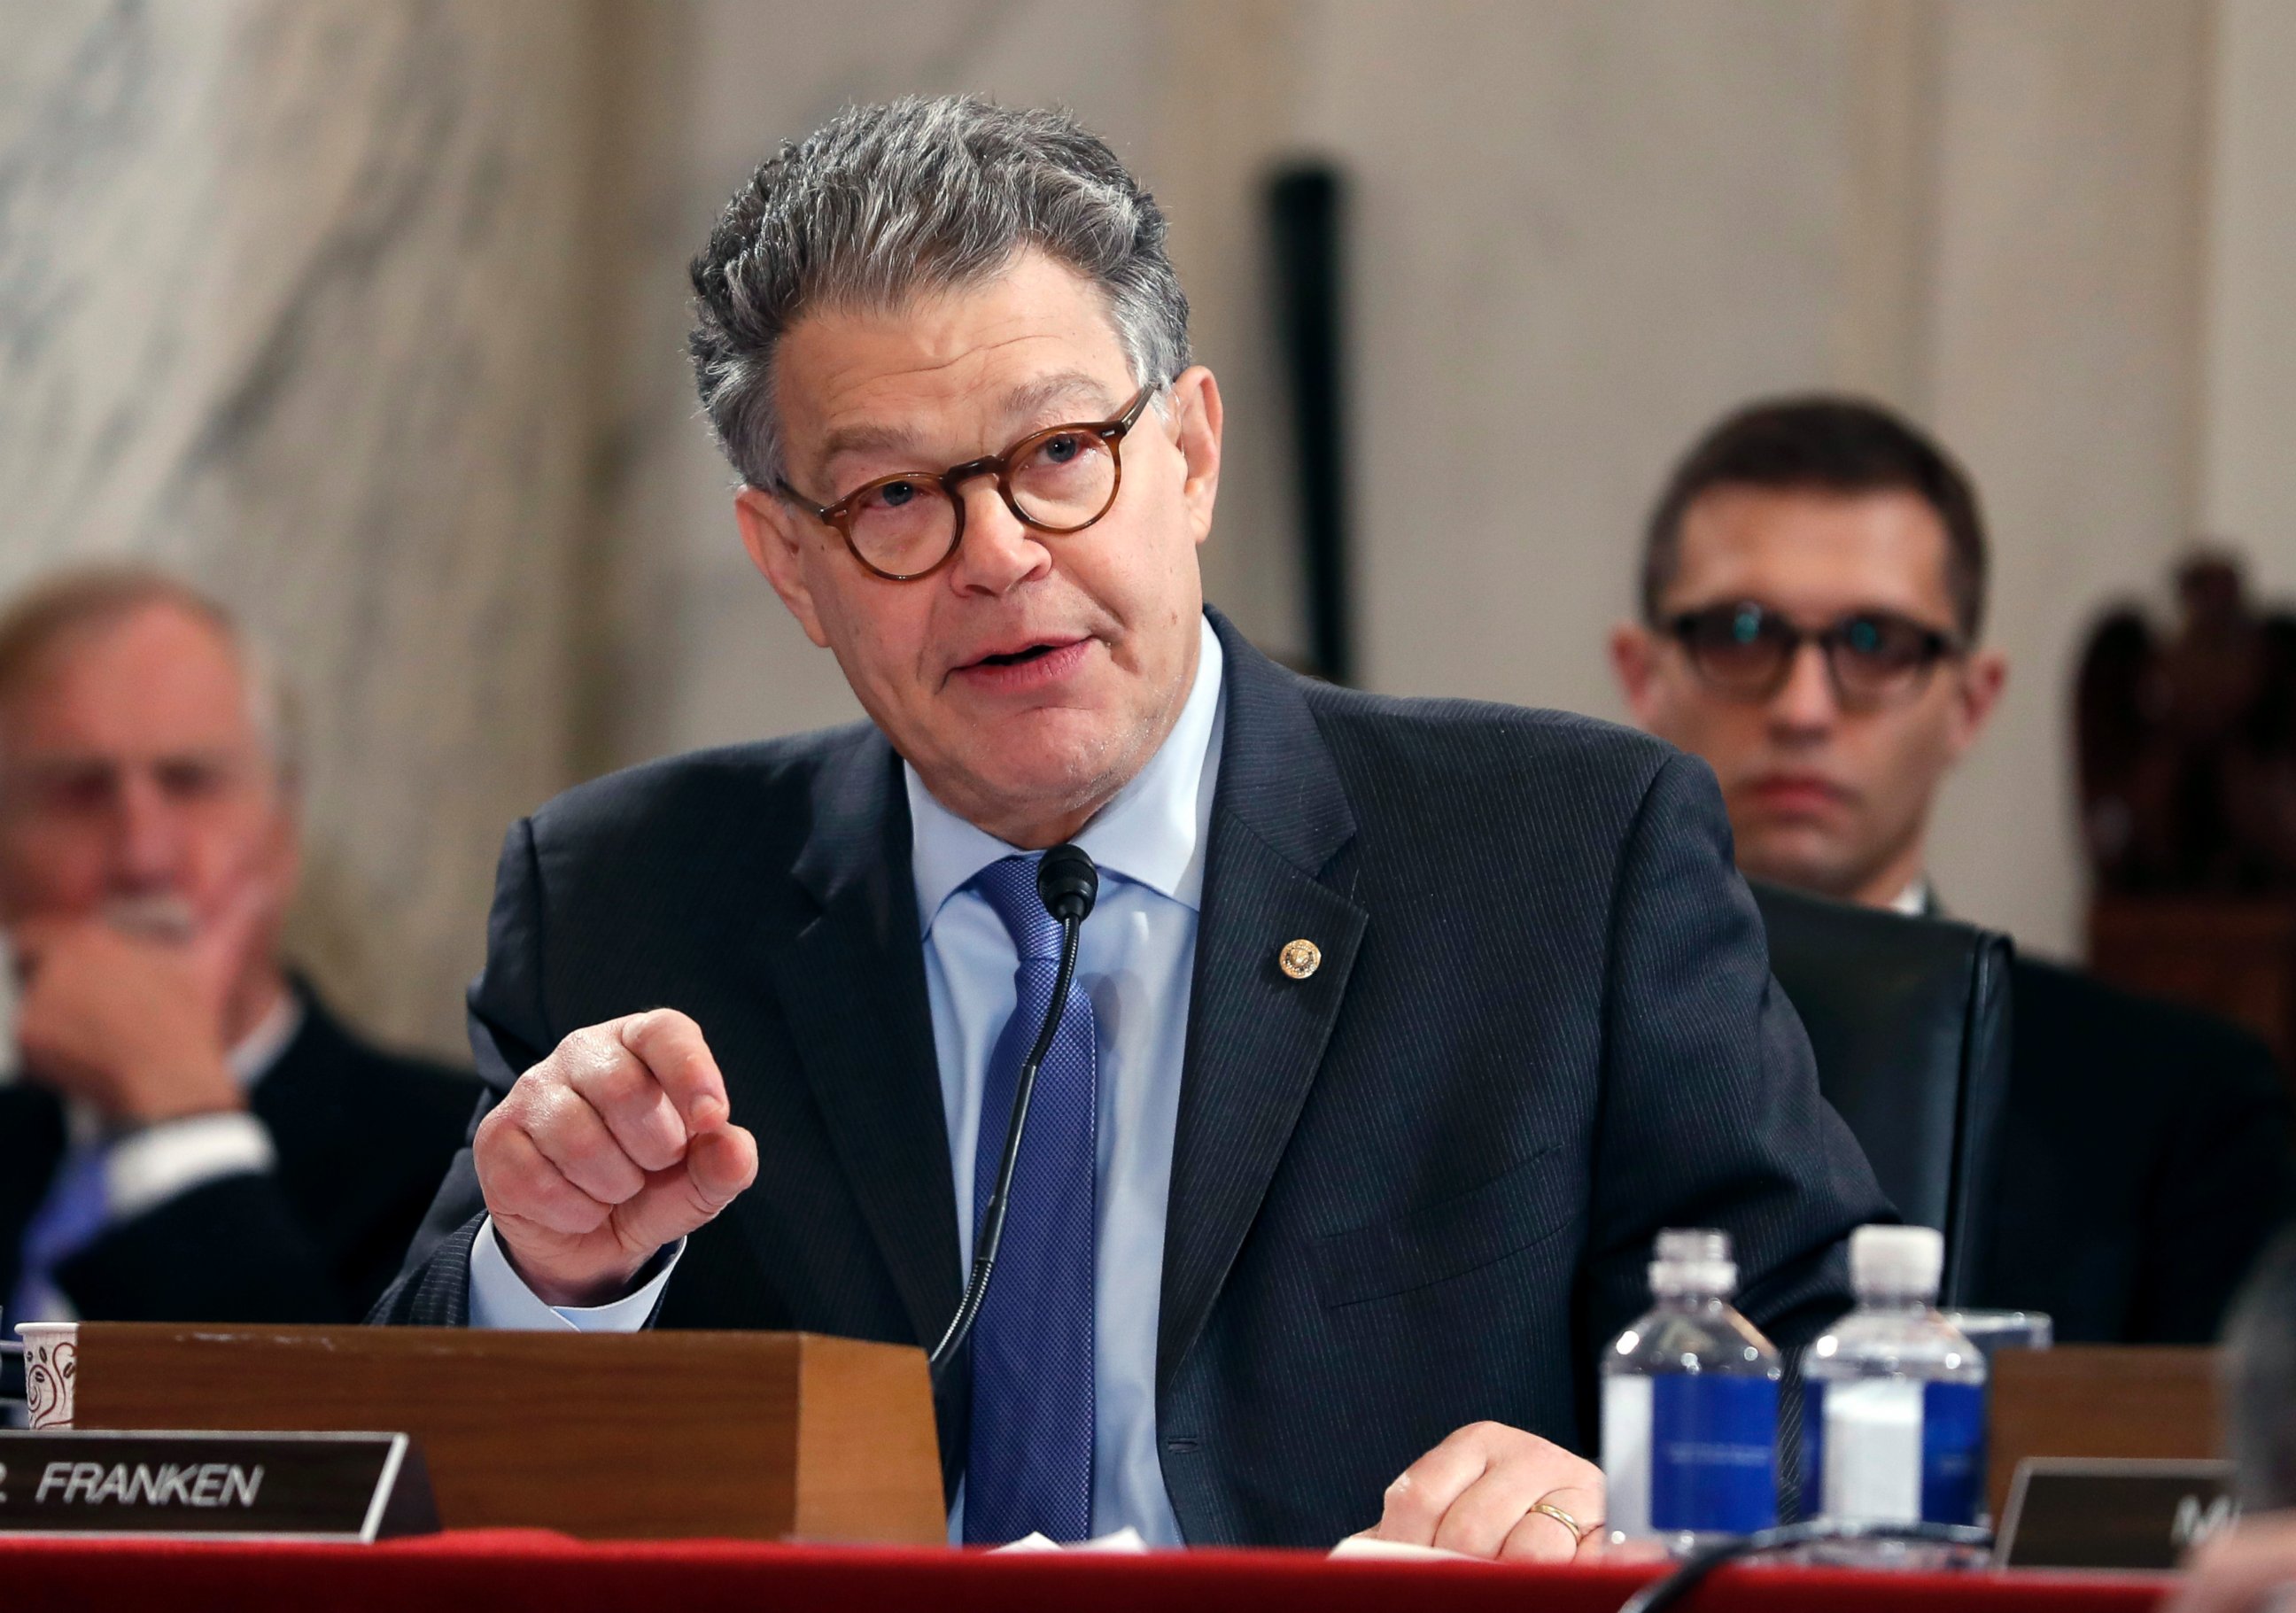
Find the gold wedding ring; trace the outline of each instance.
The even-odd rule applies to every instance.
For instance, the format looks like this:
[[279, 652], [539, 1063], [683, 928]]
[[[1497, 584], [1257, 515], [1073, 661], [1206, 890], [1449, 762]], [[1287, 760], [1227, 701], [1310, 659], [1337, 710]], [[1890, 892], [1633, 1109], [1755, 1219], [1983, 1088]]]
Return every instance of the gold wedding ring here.
[[1544, 1515], [1561, 1525], [1571, 1533], [1575, 1540], [1583, 1541], [1588, 1532], [1569, 1512], [1543, 1499], [1533, 1504], [1531, 1511]]

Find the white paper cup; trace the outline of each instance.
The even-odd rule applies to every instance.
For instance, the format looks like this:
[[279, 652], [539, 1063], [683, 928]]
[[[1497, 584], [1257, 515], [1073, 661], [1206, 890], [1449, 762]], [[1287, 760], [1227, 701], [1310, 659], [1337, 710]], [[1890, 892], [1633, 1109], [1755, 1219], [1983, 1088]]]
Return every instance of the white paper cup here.
[[70, 1428], [73, 1422], [76, 1376], [77, 1322], [29, 1322], [17, 1324], [16, 1331], [24, 1344], [24, 1370], [29, 1427], [34, 1429]]

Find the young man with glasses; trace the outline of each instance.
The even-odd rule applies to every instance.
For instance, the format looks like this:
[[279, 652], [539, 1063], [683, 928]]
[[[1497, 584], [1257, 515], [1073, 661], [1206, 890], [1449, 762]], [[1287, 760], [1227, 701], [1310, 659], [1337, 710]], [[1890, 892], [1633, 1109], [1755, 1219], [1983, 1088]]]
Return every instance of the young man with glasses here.
[[1285, 673], [1204, 604], [1196, 552], [1212, 528], [1224, 414], [1217, 381], [1188, 356], [1186, 311], [1153, 202], [1102, 142], [1065, 116], [954, 99], [849, 109], [757, 170], [695, 265], [699, 389], [741, 486], [734, 514], [750, 558], [813, 642], [834, 653], [868, 724], [660, 763], [575, 790], [512, 831], [472, 1011], [481, 1072], [497, 1093], [383, 1320], [554, 1328], [790, 1328], [933, 1346], [955, 1310], [1024, 1047], [1048, 1014], [1059, 933], [1034, 893], [1036, 854], [1070, 839], [1099, 866], [1099, 892], [1030, 1109], [993, 1286], [937, 1397], [954, 1537], [979, 1543], [1137, 1528], [1149, 1541], [1327, 1546], [1356, 1530], [1487, 1556], [1569, 1559], [1602, 1533], [1605, 1497], [1591, 1449], [1599, 1351], [1644, 1305], [1651, 1241], [1672, 1224], [1728, 1230], [1748, 1311], [1784, 1342], [1807, 1336], [1844, 1301], [1840, 1240], [1886, 1208], [1854, 1141], [1818, 1095], [1807, 1041], [1770, 982], [1751, 899], [1728, 862], [1723, 809], [1702, 767], [1638, 734], [1552, 713], [1372, 699]]
[[1920, 910], [1925, 900], [1923, 845], [1934, 795], [1945, 774], [1981, 733], [2006, 680], [2005, 658], [1979, 645], [1987, 562], [1976, 502], [1961, 473], [1931, 446], [1882, 412], [1855, 404], [1819, 401], [1755, 407], [1721, 424], [1684, 459], [1652, 517], [1642, 575], [1643, 621], [1616, 629], [1611, 655], [1639, 724], [1709, 760], [1719, 778], [1745, 872], [1848, 901]]
[[[2006, 680], [2005, 659], [1980, 644], [1988, 553], [1976, 495], [1959, 466], [1913, 427], [1878, 406], [1851, 399], [1809, 397], [1755, 404], [1717, 424], [1679, 463], [1651, 515], [1641, 579], [1643, 619], [1614, 631], [1612, 659], [1637, 722], [1709, 762], [1721, 782], [1742, 868], [1751, 875], [1849, 902], [1923, 914], [1939, 911], [1925, 870], [1925, 839], [1939, 786], [1982, 731]], [[2278, 1078], [2262, 1045], [2227, 1024], [2112, 989], [2070, 970], [2019, 958], [2013, 970], [2013, 1060], [1994, 1246], [1980, 1278], [1980, 1303], [2050, 1312], [2064, 1341], [2194, 1342], [2212, 1339], [2234, 1289], [2292, 1197], [2287, 1114]]]

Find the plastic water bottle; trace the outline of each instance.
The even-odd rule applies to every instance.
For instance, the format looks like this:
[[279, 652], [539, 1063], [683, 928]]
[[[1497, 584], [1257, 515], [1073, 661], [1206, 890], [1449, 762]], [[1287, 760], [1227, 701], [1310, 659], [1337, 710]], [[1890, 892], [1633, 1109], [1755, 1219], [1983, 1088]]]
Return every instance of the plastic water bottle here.
[[1613, 1541], [1659, 1541], [1677, 1552], [1774, 1526], [1777, 1520], [1776, 1455], [1781, 1356], [1768, 1340], [1730, 1304], [1737, 1279], [1726, 1232], [1700, 1229], [1660, 1232], [1650, 1273], [1654, 1307], [1620, 1335], [1603, 1357], [1602, 1453]]
[[1857, 1306], [1814, 1343], [1805, 1358], [1804, 1443], [1807, 1509], [1830, 1522], [1973, 1524], [1982, 1505], [1986, 1365], [1981, 1352], [1933, 1308], [1942, 1262], [1942, 1237], [1934, 1229], [1909, 1226], [1866, 1226], [1853, 1233], [1849, 1254]]

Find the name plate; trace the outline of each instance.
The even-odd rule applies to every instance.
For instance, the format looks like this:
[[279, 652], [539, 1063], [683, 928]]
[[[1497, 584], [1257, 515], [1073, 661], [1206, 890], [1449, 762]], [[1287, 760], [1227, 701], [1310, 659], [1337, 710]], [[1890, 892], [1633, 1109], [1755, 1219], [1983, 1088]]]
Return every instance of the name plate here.
[[1998, 1537], [1997, 1560], [2005, 1567], [2128, 1570], [2169, 1570], [2177, 1568], [2186, 1552], [2238, 1519], [2239, 1507], [2231, 1492], [2232, 1465], [2219, 1461], [2031, 1457], [2018, 1463]]
[[436, 1507], [420, 1451], [405, 1433], [278, 1433], [54, 1430], [0, 1433], [0, 1534], [356, 1543], [438, 1531]]

